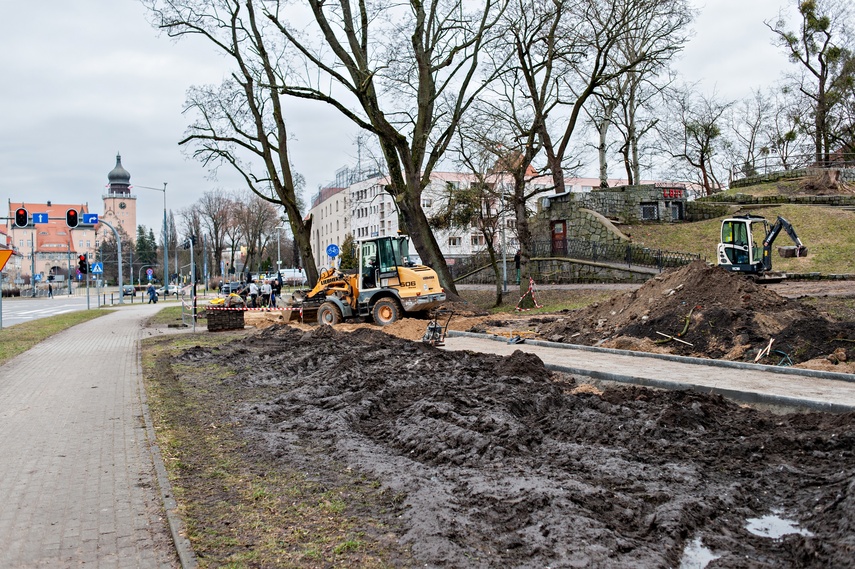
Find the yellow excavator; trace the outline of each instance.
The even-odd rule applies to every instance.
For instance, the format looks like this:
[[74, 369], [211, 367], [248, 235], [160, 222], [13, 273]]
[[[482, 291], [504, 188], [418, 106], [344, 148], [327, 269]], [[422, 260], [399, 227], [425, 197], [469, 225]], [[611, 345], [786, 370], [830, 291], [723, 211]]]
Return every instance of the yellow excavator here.
[[[763, 216], [749, 215], [736, 216], [723, 220], [721, 226], [721, 240], [717, 246], [718, 266], [733, 272], [741, 272], [752, 276], [755, 281], [769, 283], [781, 281], [784, 277], [783, 273], [772, 273], [772, 262], [771, 255], [772, 245], [783, 228], [795, 244], [788, 252], [789, 256], [804, 257], [808, 254], [807, 248], [798, 237], [791, 223], [779, 215], [772, 227]], [[758, 246], [756, 239], [758, 235], [762, 238], [762, 247]]]
[[334, 267], [322, 271], [314, 288], [307, 291], [298, 291], [293, 294], [290, 305], [301, 310], [304, 318], [316, 311], [318, 323], [332, 325], [354, 318], [371, 318], [382, 327], [400, 319], [407, 313], [427, 311], [438, 306], [446, 300], [446, 295], [440, 285], [437, 273], [427, 266], [414, 264], [409, 261], [409, 239], [405, 236], [371, 238], [357, 241], [358, 269], [354, 272], [346, 272]]

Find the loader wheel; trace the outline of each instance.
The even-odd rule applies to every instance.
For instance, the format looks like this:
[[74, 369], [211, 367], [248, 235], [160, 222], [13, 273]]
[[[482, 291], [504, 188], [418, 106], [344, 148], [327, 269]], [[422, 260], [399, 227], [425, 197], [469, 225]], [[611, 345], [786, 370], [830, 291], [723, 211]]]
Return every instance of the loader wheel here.
[[382, 298], [374, 304], [372, 313], [375, 322], [380, 326], [384, 326], [400, 320], [402, 310], [398, 302], [391, 298]]
[[317, 319], [319, 324], [334, 325], [343, 321], [342, 313], [338, 306], [330, 302], [324, 302], [318, 309]]

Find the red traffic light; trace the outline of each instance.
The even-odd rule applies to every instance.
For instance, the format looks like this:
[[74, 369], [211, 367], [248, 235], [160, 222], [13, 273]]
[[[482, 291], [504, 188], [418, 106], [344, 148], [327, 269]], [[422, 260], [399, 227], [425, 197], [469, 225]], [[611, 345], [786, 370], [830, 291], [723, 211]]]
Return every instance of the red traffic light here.
[[88, 266], [87, 255], [83, 254], [78, 256], [78, 269], [80, 273], [84, 274], [88, 274]]
[[69, 228], [74, 228], [78, 227], [79, 223], [79, 218], [77, 209], [69, 209], [66, 213], [66, 223]]
[[20, 207], [15, 212], [15, 225], [18, 227], [27, 227], [29, 224], [29, 215], [27, 209]]

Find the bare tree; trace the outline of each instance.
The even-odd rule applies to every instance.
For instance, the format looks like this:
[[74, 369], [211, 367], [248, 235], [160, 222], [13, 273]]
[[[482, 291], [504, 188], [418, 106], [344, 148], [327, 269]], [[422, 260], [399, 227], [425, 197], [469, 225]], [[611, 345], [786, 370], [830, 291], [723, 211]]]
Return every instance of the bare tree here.
[[813, 121], [809, 131], [813, 139], [816, 164], [829, 164], [833, 143], [837, 142], [838, 136], [834, 123], [834, 114], [845, 99], [846, 90], [855, 78], [855, 67], [851, 29], [853, 12], [850, 1], [844, 0], [798, 0], [798, 9], [801, 19], [797, 31], [790, 31], [782, 14], [774, 24], [766, 22], [766, 26], [774, 33], [778, 42], [792, 62], [798, 64], [800, 72], [791, 78], [792, 82], [805, 97], [808, 105], [804, 112], [811, 115]]
[[541, 41], [550, 47], [543, 52], [545, 56], [529, 63], [530, 101], [536, 108], [540, 138], [557, 194], [566, 191], [564, 175], [568, 153], [583, 110], [590, 97], [601, 91], [606, 84], [647, 65], [653, 69], [678, 51], [686, 37], [677, 31], [685, 24], [682, 17], [674, 18], [676, 5], [685, 8], [685, 2], [663, 2], [659, 0], [554, 0], [544, 15], [552, 21], [544, 30]]
[[438, 272], [441, 283], [449, 295], [456, 296], [455, 285], [421, 205], [421, 194], [430, 182], [430, 175], [447, 150], [457, 123], [481, 91], [485, 83], [476, 81], [479, 57], [491, 39], [489, 32], [502, 12], [506, 0], [486, 0], [479, 4], [456, 0], [441, 2], [408, 1], [399, 4], [314, 0], [306, 0], [311, 11], [312, 24], [309, 28], [286, 20], [280, 15], [280, 2], [266, 2], [267, 14], [303, 58], [293, 66], [305, 69], [302, 86], [287, 85], [281, 90], [286, 94], [327, 103], [356, 125], [376, 136], [387, 167], [390, 183], [387, 190], [395, 199], [417, 251]]
[[666, 106], [670, 110], [667, 121], [660, 122], [658, 128], [661, 150], [673, 159], [674, 172], [681, 172], [686, 181], [700, 184], [705, 196], [722, 190], [722, 185], [716, 172], [723, 168], [720, 161], [727, 141], [723, 135], [724, 115], [733, 103], [717, 101], [714, 93], [711, 97], [697, 95], [691, 87], [670, 90]]
[[287, 78], [282, 71], [287, 67], [283, 60], [287, 55], [279, 35], [269, 24], [267, 18], [257, 16], [258, 5], [271, 3], [236, 0], [142, 0], [156, 19], [156, 25], [173, 37], [200, 36], [228, 57], [234, 66], [231, 76], [218, 87], [194, 87], [188, 94], [187, 109], [195, 118], [181, 144], [191, 144], [194, 148], [193, 154], [205, 165], [214, 166], [227, 164], [242, 176], [250, 190], [258, 197], [283, 207], [291, 227], [293, 235], [306, 261], [307, 276], [312, 283], [317, 279], [317, 271], [311, 255], [311, 220], [304, 221], [297, 195], [300, 189], [292, 168], [288, 147], [289, 134], [285, 118], [286, 109], [281, 93], [287, 89]]
[[[193, 255], [195, 278], [200, 279], [204, 275], [200, 268], [204, 263], [204, 251], [202, 233], [202, 216], [200, 204], [198, 202], [178, 212], [182, 219], [183, 237], [177, 244], [183, 250], [188, 250], [191, 246], [193, 249]], [[190, 264], [190, 256], [187, 254], [186, 262]], [[187, 274], [193, 274], [189, 269]]]
[[220, 261], [226, 246], [226, 235], [230, 220], [230, 211], [233, 203], [228, 194], [223, 189], [207, 190], [198, 201], [201, 229], [207, 234], [210, 244], [212, 263], [215, 268], [214, 274], [220, 274]]
[[495, 278], [496, 288], [495, 306], [500, 306], [503, 302], [503, 280], [499, 262], [500, 252], [508, 253], [500, 250], [501, 224], [505, 223], [507, 205], [505, 199], [506, 190], [502, 174], [497, 172], [496, 165], [498, 158], [495, 152], [495, 142], [484, 135], [483, 124], [478, 120], [466, 126], [465, 121], [460, 126], [455, 150], [459, 167], [472, 175], [474, 180], [467, 188], [448, 188], [447, 194], [441, 201], [441, 210], [431, 218], [431, 224], [434, 228], [443, 229], [459, 228], [477, 230], [483, 240]]
[[267, 201], [254, 194], [247, 193], [238, 203], [235, 217], [236, 223], [240, 228], [240, 232], [243, 237], [243, 243], [247, 250], [244, 268], [245, 273], [254, 269], [258, 273], [261, 263], [261, 255], [266, 244], [279, 222], [279, 217], [275, 208]]
[[772, 111], [768, 97], [762, 90], [758, 89], [753, 92], [752, 97], [737, 102], [729, 110], [726, 117], [730, 135], [730, 142], [727, 147], [731, 165], [731, 171], [737, 170], [745, 177], [756, 175], [759, 158], [767, 153], [766, 148], [763, 144], [763, 132], [771, 119]]
[[672, 83], [674, 77], [668, 71], [668, 65], [683, 48], [688, 40], [688, 27], [694, 16], [685, 0], [675, 0], [666, 2], [655, 2], [639, 12], [639, 20], [635, 22], [631, 31], [619, 37], [616, 47], [610, 56], [616, 58], [615, 67], [627, 66], [625, 71], [603, 85], [593, 93], [595, 100], [594, 108], [589, 111], [599, 136], [598, 149], [600, 168], [600, 186], [606, 188], [608, 179], [607, 154], [610, 127], [615, 126], [619, 136], [619, 150], [629, 183], [638, 183], [641, 177], [641, 140], [648, 133], [652, 131], [658, 119], [650, 112], [645, 113], [653, 101], [657, 100], [660, 92]]

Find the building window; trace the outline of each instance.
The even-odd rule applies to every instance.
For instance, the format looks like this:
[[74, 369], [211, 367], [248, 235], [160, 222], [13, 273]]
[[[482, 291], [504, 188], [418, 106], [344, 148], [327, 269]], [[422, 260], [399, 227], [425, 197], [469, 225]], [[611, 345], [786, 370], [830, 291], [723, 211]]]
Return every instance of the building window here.
[[659, 219], [658, 204], [656, 203], [640, 203], [641, 213], [641, 219], [645, 221], [653, 221]]
[[485, 240], [483, 235], [471, 235], [471, 245], [477, 247], [486, 245], [485, 244]]
[[452, 236], [448, 238], [448, 245], [451, 247], [457, 247], [461, 246], [462, 240], [462, 238], [458, 236]]
[[432, 199], [428, 198], [422, 198], [421, 206], [424, 208], [428, 208], [432, 207]]

